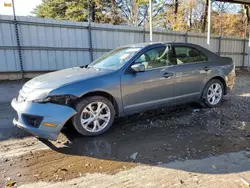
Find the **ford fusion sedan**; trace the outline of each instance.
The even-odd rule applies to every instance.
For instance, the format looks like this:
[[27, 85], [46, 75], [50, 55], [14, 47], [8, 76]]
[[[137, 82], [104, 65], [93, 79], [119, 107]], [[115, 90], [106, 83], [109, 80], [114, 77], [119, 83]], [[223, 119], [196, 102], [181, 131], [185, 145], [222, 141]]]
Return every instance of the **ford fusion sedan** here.
[[220, 104], [224, 95], [225, 95], [233, 88], [235, 80], [235, 67], [231, 58], [225, 57], [221, 57], [202, 47], [194, 44], [184, 43], [145, 43], [141, 44], [135, 44], [121, 47], [110, 52], [88, 65], [79, 67], [74, 67], [42, 75], [30, 80], [22, 87], [17, 98], [13, 99], [12, 106], [18, 114], [12, 123], [38, 137], [52, 140], [56, 140], [62, 128], [67, 121], [72, 121], [73, 125], [79, 133], [85, 136], [90, 136], [99, 135], [105, 132], [112, 126], [115, 117], [119, 117], [145, 111], [154, 108], [192, 102], [202, 102], [209, 107], [214, 107]]

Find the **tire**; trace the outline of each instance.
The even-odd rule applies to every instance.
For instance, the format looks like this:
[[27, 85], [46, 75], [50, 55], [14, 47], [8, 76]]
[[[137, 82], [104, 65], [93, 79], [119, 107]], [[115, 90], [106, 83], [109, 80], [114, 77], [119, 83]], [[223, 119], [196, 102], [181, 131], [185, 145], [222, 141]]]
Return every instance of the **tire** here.
[[[77, 104], [76, 105], [77, 114], [73, 116], [72, 120], [73, 124], [76, 129], [81, 135], [88, 136], [94, 136], [102, 134], [108, 130], [112, 125], [114, 121], [115, 115], [115, 111], [114, 107], [110, 101], [106, 98], [101, 96], [94, 96], [92, 97], [88, 97], [83, 99]], [[103, 108], [102, 111], [98, 112], [98, 108], [100, 105], [100, 109]], [[100, 125], [104, 122], [103, 126]], [[98, 120], [98, 125], [97, 123]]]
[[[208, 82], [203, 91], [203, 95], [202, 96], [203, 102], [207, 107], [212, 108], [218, 106], [221, 102], [223, 98], [224, 92], [224, 86], [222, 82], [220, 80], [216, 79], [212, 79], [212, 80]], [[220, 87], [221, 88], [216, 91], [218, 92], [216, 92], [215, 91], [217, 89], [213, 89], [215, 90], [211, 89], [213, 88], [217, 88], [215, 87], [216, 85]], [[215, 99], [211, 98], [211, 96], [213, 96], [215, 97]], [[212, 91], [214, 91], [214, 96], [212, 93]]]

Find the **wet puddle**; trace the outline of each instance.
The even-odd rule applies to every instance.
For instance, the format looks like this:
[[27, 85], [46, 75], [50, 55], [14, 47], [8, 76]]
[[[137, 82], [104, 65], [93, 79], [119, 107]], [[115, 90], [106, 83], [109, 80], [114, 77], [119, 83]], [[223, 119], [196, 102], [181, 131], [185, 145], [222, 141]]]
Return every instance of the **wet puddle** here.
[[241, 130], [250, 131], [250, 122], [238, 121], [232, 121], [231, 123], [233, 127], [237, 128]]

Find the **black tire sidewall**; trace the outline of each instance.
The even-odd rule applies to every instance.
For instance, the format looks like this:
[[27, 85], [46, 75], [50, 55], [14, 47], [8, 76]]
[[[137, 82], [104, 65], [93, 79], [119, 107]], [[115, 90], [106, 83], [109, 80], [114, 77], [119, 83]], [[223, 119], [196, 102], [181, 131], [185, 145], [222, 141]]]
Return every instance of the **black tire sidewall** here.
[[[208, 107], [212, 108], [217, 106], [220, 105], [220, 104], [222, 101], [224, 93], [224, 89], [225, 89], [223, 84], [220, 80], [216, 79], [211, 79], [213, 80], [209, 81], [203, 91], [203, 98], [202, 96], [204, 104]], [[209, 103], [207, 96], [208, 90], [211, 85], [213, 84], [216, 83], [220, 84], [220, 85], [222, 89], [222, 96], [220, 100], [217, 104], [213, 105]]]
[[[75, 109], [77, 110], [77, 114], [73, 116], [72, 120], [73, 124], [76, 129], [81, 135], [88, 136], [94, 136], [102, 134], [108, 130], [112, 125], [114, 121], [115, 115], [115, 111], [114, 107], [110, 101], [106, 98], [101, 96], [95, 96], [91, 97], [88, 97], [83, 99], [76, 104]], [[83, 128], [83, 127], [80, 120], [81, 118], [81, 113], [84, 108], [89, 104], [93, 102], [102, 102], [106, 104], [109, 108], [110, 110], [111, 116], [110, 120], [108, 124], [105, 128], [98, 132], [90, 132]]]

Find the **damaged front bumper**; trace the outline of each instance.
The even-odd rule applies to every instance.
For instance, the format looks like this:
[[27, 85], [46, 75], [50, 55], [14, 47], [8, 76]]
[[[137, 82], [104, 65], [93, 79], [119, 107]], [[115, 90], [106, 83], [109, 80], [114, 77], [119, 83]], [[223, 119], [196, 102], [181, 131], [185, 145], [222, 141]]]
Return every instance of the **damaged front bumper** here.
[[20, 128], [24, 129], [35, 136], [51, 140], [56, 140], [61, 130], [64, 125], [73, 115], [77, 113], [73, 108], [66, 106], [56, 104], [48, 103], [21, 102], [17, 102], [14, 98], [11, 103], [12, 106], [15, 110], [17, 112], [18, 118], [14, 118], [13, 123]]

